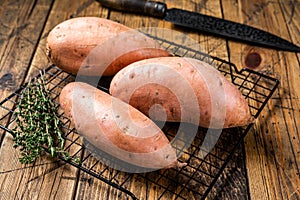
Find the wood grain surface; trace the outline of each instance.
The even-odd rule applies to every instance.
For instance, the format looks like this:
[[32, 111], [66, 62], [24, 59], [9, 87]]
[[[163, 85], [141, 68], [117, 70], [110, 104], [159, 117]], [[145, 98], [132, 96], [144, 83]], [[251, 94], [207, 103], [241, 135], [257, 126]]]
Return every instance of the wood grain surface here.
[[[145, 16], [114, 11], [102, 7], [96, 0], [38, 0], [34, 1], [26, 0], [1, 0], [0, 13], [0, 83], [1, 99], [6, 97], [31, 78], [37, 74], [40, 69], [44, 69], [51, 64], [47, 58], [45, 51], [46, 39], [49, 32], [55, 25], [69, 18], [83, 16], [96, 16], [110, 19], [121, 23], [132, 28], [153, 27], [165, 28], [164, 34], [169, 34], [170, 29], [183, 33], [189, 40], [200, 44], [201, 51], [235, 63], [239, 69], [246, 67], [274, 77], [280, 79], [280, 85], [252, 128], [247, 135], [243, 144], [241, 145], [209, 194], [207, 199], [253, 199], [257, 200], [290, 199], [300, 199], [300, 137], [299, 133], [300, 125], [300, 88], [300, 61], [299, 54], [252, 46], [188, 30], [175, 26], [168, 22]], [[6, 200], [19, 199], [130, 199], [118, 190], [68, 164], [45, 155], [32, 164], [28, 165], [21, 165], [18, 160], [20, 152], [13, 148], [12, 136], [0, 129], [1, 144], [0, 155], [0, 199]], [[222, 0], [218, 1], [198, 0], [165, 0], [169, 8], [174, 7], [227, 19], [260, 28], [286, 39], [300, 46], [300, 2], [296, 0]], [[139, 199], [155, 199], [159, 197], [161, 188], [153, 189], [154, 185], [134, 176], [126, 176], [113, 170], [107, 170], [105, 175], [114, 178], [127, 178], [124, 186], [130, 188]], [[7, 122], [2, 120], [1, 125]], [[171, 199], [172, 195], [166, 196]]]

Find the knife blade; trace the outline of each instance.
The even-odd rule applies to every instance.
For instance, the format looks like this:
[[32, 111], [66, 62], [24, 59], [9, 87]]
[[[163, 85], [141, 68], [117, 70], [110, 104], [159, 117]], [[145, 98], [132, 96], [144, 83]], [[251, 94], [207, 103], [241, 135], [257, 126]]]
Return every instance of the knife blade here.
[[98, 0], [102, 6], [124, 12], [129, 12], [146, 15], [162, 19], [170, 22], [176, 25], [192, 29], [199, 31], [203, 33], [210, 34], [228, 39], [244, 42], [249, 44], [254, 45], [286, 51], [296, 52], [300, 52], [300, 47], [280, 37], [260, 29], [254, 27], [239, 23], [215, 17], [194, 12], [179, 9], [175, 8], [168, 9], [166, 4], [162, 2], [151, 1], [143, 0]]

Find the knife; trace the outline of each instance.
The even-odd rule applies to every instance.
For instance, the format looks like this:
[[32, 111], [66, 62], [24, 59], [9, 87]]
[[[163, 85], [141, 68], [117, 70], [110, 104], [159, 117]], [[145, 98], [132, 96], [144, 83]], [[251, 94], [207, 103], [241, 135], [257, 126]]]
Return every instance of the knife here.
[[148, 15], [149, 16], [156, 17], [180, 26], [193, 29], [201, 32], [210, 34], [250, 44], [280, 50], [295, 52], [300, 52], [300, 48], [294, 44], [284, 39], [260, 29], [255, 28], [250, 26], [235, 22], [215, 17], [202, 14], [179, 9], [175, 8], [168, 9], [166, 4], [161, 2], [150, 1], [144, 0], [98, 0], [102, 6], [116, 10]]

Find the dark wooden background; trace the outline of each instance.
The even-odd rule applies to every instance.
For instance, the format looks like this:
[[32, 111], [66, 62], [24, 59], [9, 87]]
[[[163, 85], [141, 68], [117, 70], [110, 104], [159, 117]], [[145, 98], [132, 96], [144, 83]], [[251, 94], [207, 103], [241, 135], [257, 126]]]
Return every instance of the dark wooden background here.
[[[300, 88], [300, 64], [299, 54], [274, 50], [252, 46], [182, 29], [178, 29], [194, 39], [200, 42], [205, 52], [210, 54], [235, 63], [239, 68], [247, 67], [245, 60], [250, 53], [258, 53], [262, 59], [257, 65], [248, 65], [256, 70], [279, 79], [281, 84], [279, 88], [258, 119], [254, 127], [247, 136], [243, 144], [226, 169], [213, 189], [210, 198], [215, 199], [253, 199], [257, 200], [270, 199], [300, 199], [300, 137], [299, 133], [300, 127]], [[37, 74], [39, 69], [46, 68], [50, 64], [45, 54], [46, 39], [49, 32], [55, 25], [71, 17], [84, 16], [97, 16], [111, 19], [133, 28], [148, 27], [148, 26], [175, 29], [170, 23], [149, 17], [112, 11], [102, 7], [99, 3], [93, 0], [0, 0], [0, 84], [1, 98], [5, 97], [18, 88], [25, 82]], [[11, 135], [0, 130], [1, 139], [0, 160], [0, 199], [112, 199], [116, 199], [113, 193], [101, 190], [102, 183], [71, 166], [46, 157], [41, 158], [33, 164], [28, 166], [21, 165], [18, 161], [19, 153], [12, 146]], [[165, 0], [168, 6], [194, 11], [250, 25], [260, 28], [300, 45], [300, 1], [294, 0]], [[150, 195], [140, 194], [141, 199], [152, 199]]]

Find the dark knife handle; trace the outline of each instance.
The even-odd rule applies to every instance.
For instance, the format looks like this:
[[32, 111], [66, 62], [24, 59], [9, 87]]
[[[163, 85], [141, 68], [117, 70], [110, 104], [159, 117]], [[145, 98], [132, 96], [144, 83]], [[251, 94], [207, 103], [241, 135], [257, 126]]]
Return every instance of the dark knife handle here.
[[164, 18], [167, 7], [165, 3], [159, 2], [150, 1], [142, 0], [98, 0], [102, 6], [121, 11], [131, 12], [140, 14], [144, 14], [160, 18]]

